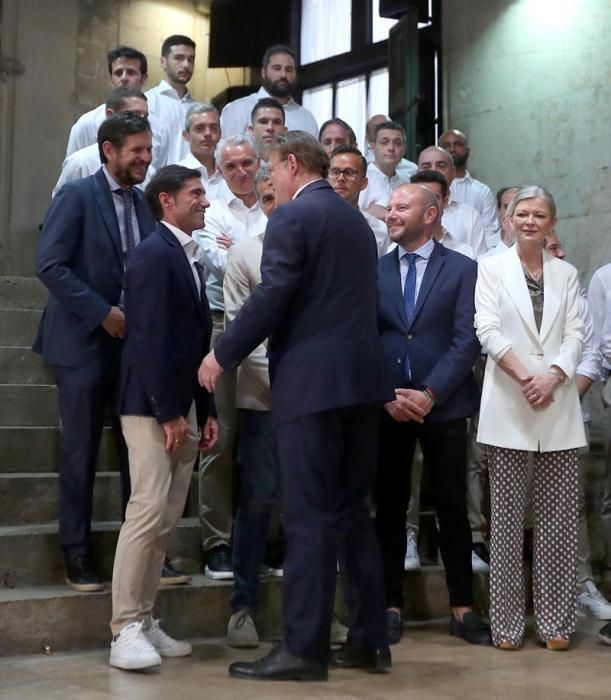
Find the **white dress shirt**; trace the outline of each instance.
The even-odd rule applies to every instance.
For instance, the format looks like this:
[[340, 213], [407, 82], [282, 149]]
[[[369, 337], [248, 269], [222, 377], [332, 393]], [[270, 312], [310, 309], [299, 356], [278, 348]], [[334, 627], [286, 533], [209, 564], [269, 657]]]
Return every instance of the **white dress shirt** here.
[[593, 319], [595, 340], [602, 354], [602, 365], [606, 370], [604, 379], [611, 368], [611, 264], [607, 264], [595, 271], [591, 279], [587, 296], [589, 306]]
[[[116, 182], [105, 165], [102, 168], [112, 194], [113, 203], [118, 222], [122, 248], [124, 259], [127, 252], [127, 234], [125, 226], [125, 206], [121, 192], [124, 188]], [[136, 209], [134, 204], [131, 213], [131, 219], [135, 245], [139, 244], [141, 240], [141, 236], [138, 221], [136, 214]]]
[[[220, 119], [222, 138], [245, 134], [251, 122], [251, 113], [255, 105], [260, 99], [273, 97], [262, 86], [258, 91], [247, 96], [235, 100], [227, 104], [222, 110]], [[302, 130], [311, 134], [318, 140], [318, 126], [316, 120], [310, 111], [298, 103], [291, 97], [283, 107], [285, 112], [285, 123], [288, 130]]]
[[429, 259], [434, 249], [434, 241], [430, 238], [425, 244], [415, 251], [408, 251], [399, 245], [400, 273], [402, 290], [404, 291], [409, 264], [407, 256], [410, 252], [419, 255], [415, 262], [416, 268], [416, 278], [415, 301], [416, 302]]
[[378, 251], [378, 257], [385, 255], [390, 249], [391, 245], [397, 245], [392, 243], [388, 235], [388, 230], [386, 224], [382, 221], [368, 212], [361, 210], [361, 212], [371, 229], [375, 238]]
[[373, 204], [377, 204], [383, 207], [387, 207], [392, 191], [401, 184], [409, 183], [411, 175], [407, 175], [407, 171], [400, 172], [396, 170], [394, 175], [389, 177], [382, 172], [374, 161], [368, 165], [367, 172], [368, 186], [359, 194], [359, 208], [363, 210], [368, 208]]
[[495, 245], [495, 246], [477, 257], [477, 261], [479, 262], [483, 259], [506, 252], [509, 248], [502, 239]]
[[480, 215], [484, 224], [487, 249], [493, 248], [499, 242], [501, 233], [497, 210], [495, 197], [488, 186], [472, 177], [467, 170], [463, 178], [454, 178], [450, 187], [450, 193], [452, 198], [458, 201], [472, 206]]
[[462, 254], [472, 259], [475, 259], [473, 249], [465, 243], [459, 240], [449, 231], [442, 225], [442, 236], [439, 242], [446, 248]]
[[193, 236], [201, 248], [201, 261], [205, 266], [207, 274], [206, 290], [211, 310], [224, 312], [223, 294], [223, 280], [227, 262], [227, 249], [219, 245], [217, 241], [217, 236], [222, 235], [230, 237], [235, 243], [248, 239], [260, 233], [266, 228], [267, 219], [263, 213], [258, 202], [251, 207], [247, 207], [241, 199], [236, 196], [227, 188], [226, 192], [222, 191], [219, 197], [211, 202], [210, 207], [206, 210], [204, 229], [194, 231]]
[[[93, 144], [97, 144], [97, 135], [99, 127], [106, 118], [106, 104], [101, 104], [96, 108], [82, 115], [71, 129], [66, 153], [66, 157]], [[153, 115], [149, 114], [149, 122], [151, 127], [153, 144], [153, 166], [157, 169], [164, 166], [168, 163], [168, 132], [164, 125]]]
[[219, 168], [217, 166], [212, 176], [209, 176], [207, 169], [190, 151], [182, 160], [176, 164], [193, 169], [197, 169], [200, 173], [201, 177], [206, 193], [206, 198], [210, 201], [219, 197], [222, 189], [227, 193], [229, 191]]
[[[576, 375], [584, 376], [596, 382], [601, 375], [602, 355], [600, 347], [596, 342], [594, 330], [593, 318], [586, 297], [585, 291], [580, 288], [579, 307], [579, 315], [584, 324], [584, 336], [582, 353], [576, 371]], [[581, 406], [584, 423], [591, 419], [589, 403], [589, 393], [586, 393], [581, 400]]]
[[[99, 170], [102, 164], [99, 155], [98, 143], [94, 143], [80, 150], [73, 153], [64, 160], [60, 176], [52, 192], [53, 198], [66, 182], [83, 178], [93, 174]], [[140, 189], [144, 190], [146, 186], [157, 170], [151, 164], [147, 170], [146, 176], [144, 181], [136, 186]]]
[[189, 153], [189, 146], [182, 136], [184, 129], [186, 114], [189, 108], [195, 101], [188, 89], [184, 96], [180, 97], [174, 88], [162, 79], [159, 84], [146, 92], [149, 113], [159, 120], [168, 131], [168, 148], [167, 163], [177, 163]]
[[478, 257], [487, 251], [484, 226], [481, 218], [476, 210], [472, 207], [468, 205], [457, 201], [451, 197], [449, 203], [445, 208], [442, 217], [442, 223], [445, 228], [449, 230], [456, 239], [460, 240], [470, 246], [474, 253], [474, 257]]
[[199, 260], [200, 254], [200, 250], [196, 241], [190, 236], [177, 227], [165, 220], [161, 220], [161, 223], [169, 229], [176, 237], [182, 247], [191, 268], [198, 293], [201, 294], [201, 281], [195, 265]]

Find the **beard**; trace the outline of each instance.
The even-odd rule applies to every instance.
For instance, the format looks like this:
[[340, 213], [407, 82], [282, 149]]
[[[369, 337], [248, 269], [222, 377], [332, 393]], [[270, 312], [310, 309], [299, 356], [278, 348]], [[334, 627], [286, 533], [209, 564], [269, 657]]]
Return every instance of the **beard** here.
[[278, 81], [274, 82], [265, 80], [263, 86], [268, 93], [274, 97], [279, 98], [283, 98], [291, 96], [295, 86], [287, 81]]
[[460, 156], [457, 155], [452, 157], [453, 159], [454, 166], [460, 168], [466, 166], [468, 158], [468, 155], [464, 155]]

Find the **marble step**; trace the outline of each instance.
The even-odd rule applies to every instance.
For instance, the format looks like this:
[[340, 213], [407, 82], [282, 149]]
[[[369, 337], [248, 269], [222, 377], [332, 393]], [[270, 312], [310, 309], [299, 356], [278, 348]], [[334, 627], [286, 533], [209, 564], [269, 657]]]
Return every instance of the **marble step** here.
[[34, 277], [6, 277], [0, 276], [0, 309], [17, 309], [42, 310], [47, 300], [47, 291], [38, 279]]
[[41, 316], [41, 311], [37, 309], [8, 309], [0, 308], [0, 341], [4, 346], [31, 347], [36, 334]]
[[[27, 347], [9, 347], [2, 345], [0, 349], [0, 384], [9, 385], [17, 384], [34, 385], [38, 384], [49, 385], [54, 383], [53, 372], [40, 356]], [[1, 342], [5, 342], [3, 337]]]

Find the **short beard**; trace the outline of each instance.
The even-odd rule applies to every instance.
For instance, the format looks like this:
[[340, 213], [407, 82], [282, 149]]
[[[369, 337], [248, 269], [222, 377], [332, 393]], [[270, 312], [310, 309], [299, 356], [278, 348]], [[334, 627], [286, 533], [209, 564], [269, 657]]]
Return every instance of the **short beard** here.
[[287, 83], [287, 87], [280, 87], [270, 81], [265, 80], [263, 86], [268, 93], [274, 97], [279, 98], [284, 98], [289, 97], [292, 95], [295, 86]]
[[453, 162], [455, 167], [457, 168], [461, 168], [466, 166], [468, 158], [468, 155], [463, 155], [461, 156], [453, 156]]

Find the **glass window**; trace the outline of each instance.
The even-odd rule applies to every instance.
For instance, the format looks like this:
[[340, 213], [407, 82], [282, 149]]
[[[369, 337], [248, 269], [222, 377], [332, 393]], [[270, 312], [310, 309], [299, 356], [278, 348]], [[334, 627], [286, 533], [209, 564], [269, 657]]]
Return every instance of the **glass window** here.
[[378, 114], [388, 115], [389, 105], [389, 77], [388, 68], [384, 68], [371, 73], [369, 81], [368, 99], [367, 112], [369, 117]]
[[396, 24], [397, 20], [380, 17], [379, 12], [379, 0], [372, 0], [372, 40], [374, 43], [380, 41], [388, 39], [390, 29]]
[[365, 140], [364, 136], [367, 117], [366, 79], [364, 75], [337, 83], [336, 93], [336, 116], [347, 122], [353, 129], [357, 137], [359, 147], [362, 151]]
[[333, 116], [333, 88], [332, 84], [327, 84], [315, 88], [303, 91], [302, 98], [302, 105], [310, 111], [314, 116], [319, 126], [325, 121], [329, 119]]
[[302, 0], [301, 45], [301, 63], [306, 64], [351, 51], [351, 0]]

